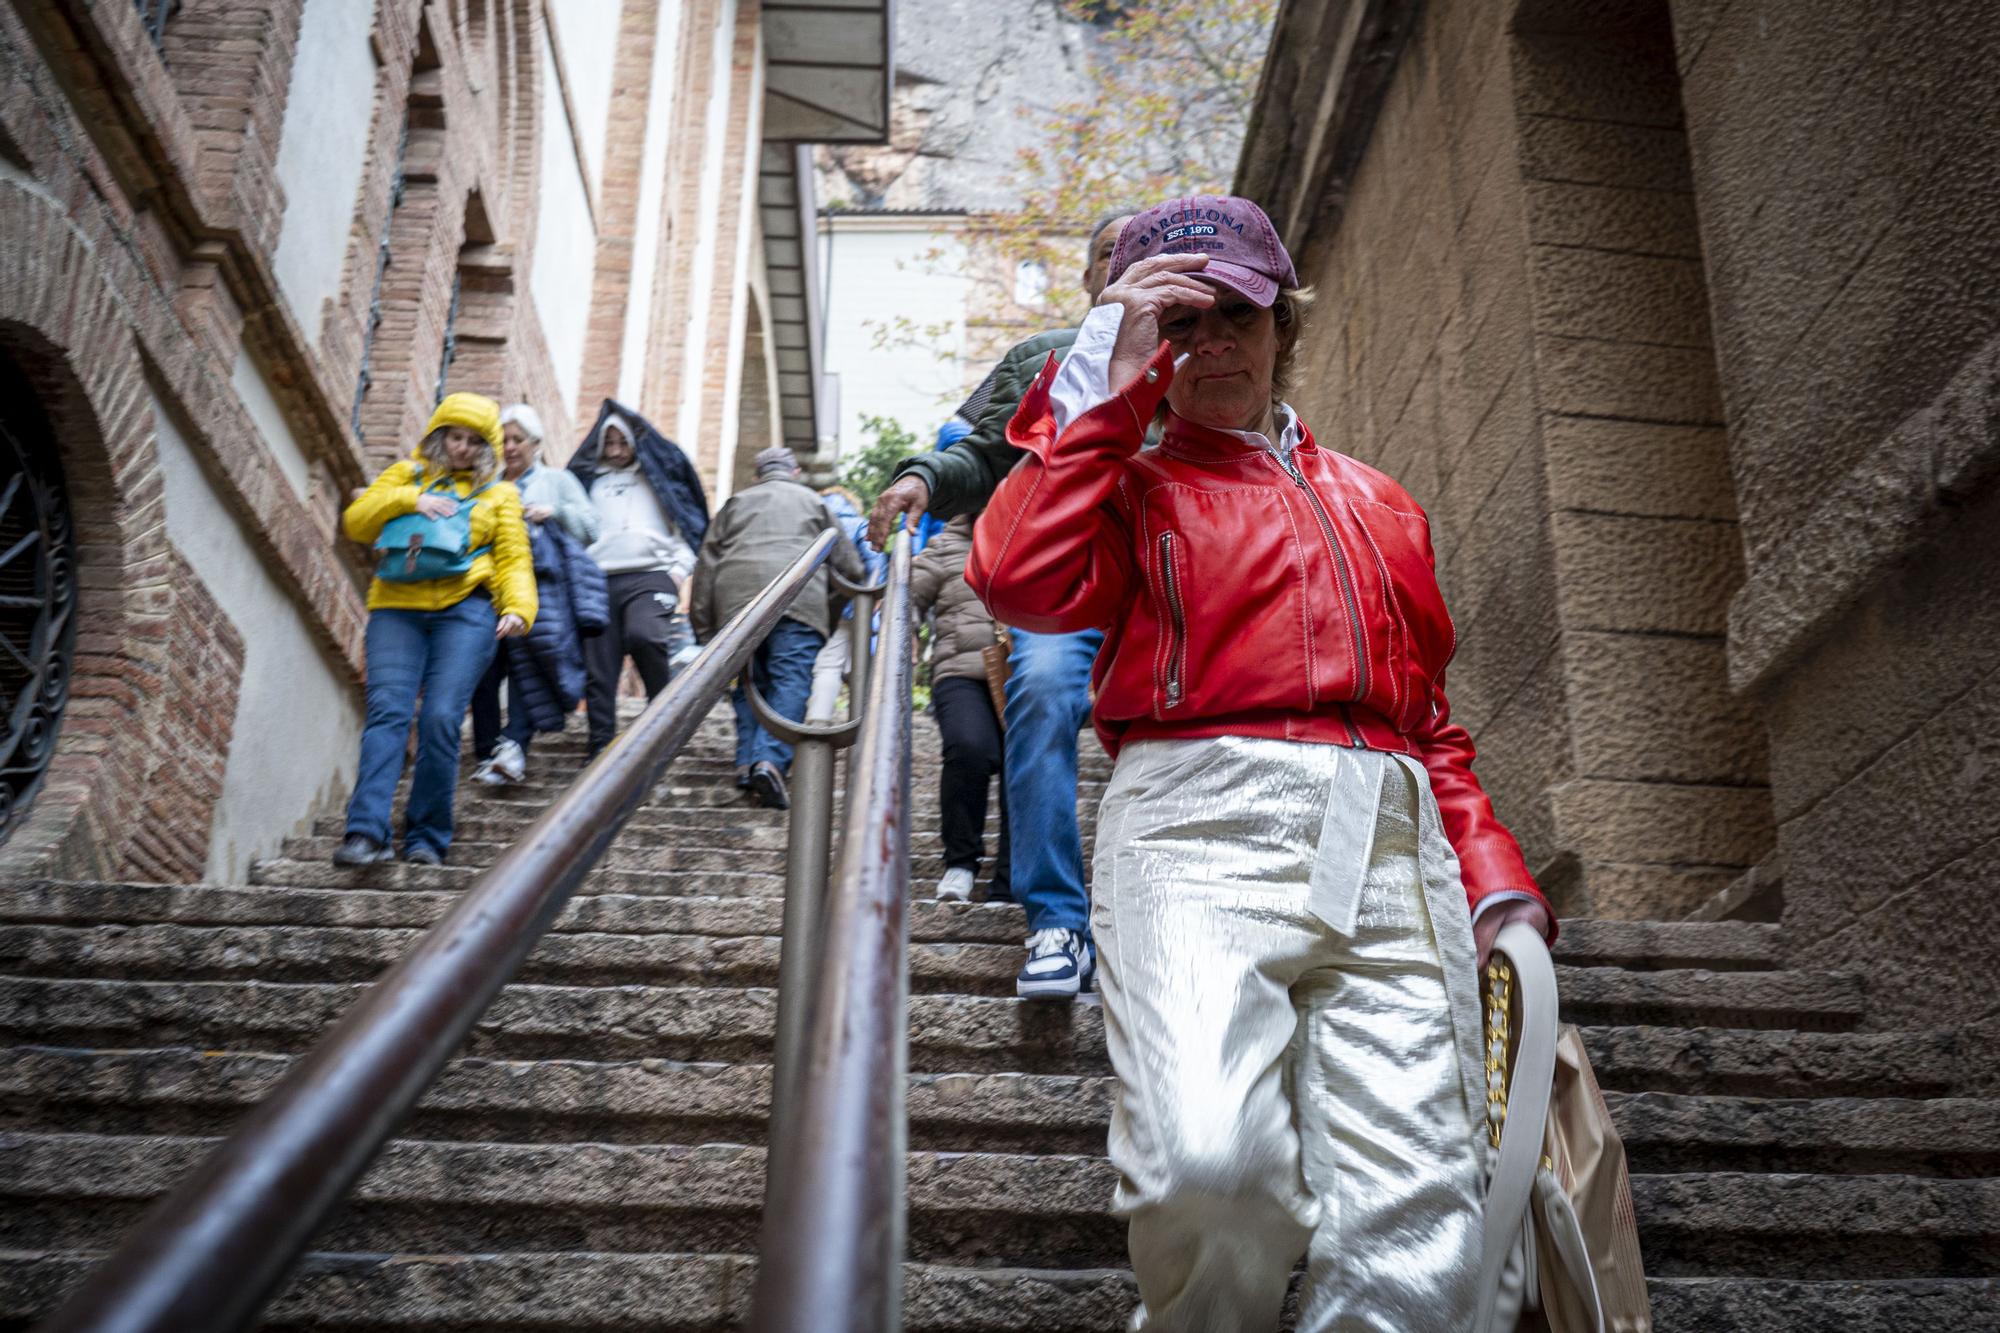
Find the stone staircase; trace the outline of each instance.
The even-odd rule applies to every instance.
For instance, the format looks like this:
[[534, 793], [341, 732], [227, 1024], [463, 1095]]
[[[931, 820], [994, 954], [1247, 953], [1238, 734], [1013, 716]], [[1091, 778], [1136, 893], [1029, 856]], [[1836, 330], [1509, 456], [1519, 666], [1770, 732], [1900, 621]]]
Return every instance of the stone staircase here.
[[[268, 1316], [270, 1328], [491, 1330], [708, 1329], [734, 1326], [747, 1312], [763, 1181], [785, 817], [741, 804], [731, 782], [726, 711], [709, 720], [344, 1209]], [[2000, 1329], [2000, 1102], [1953, 1096], [1984, 1051], [1960, 1050], [1958, 1037], [1859, 1032], [1866, 996], [1859, 978], [1783, 969], [1775, 926], [1738, 923], [1654, 924], [1570, 921], [1557, 952], [1561, 983], [1625, 1136], [1661, 1330]], [[575, 772], [581, 743], [574, 733], [538, 744], [526, 785], [498, 792], [463, 786], [454, 866], [337, 871], [327, 861], [340, 825], [325, 819], [239, 886], [37, 883], [0, 893], [0, 1328], [24, 1327], [266, 1090], [371, 977], [399, 955]], [[907, 1325], [911, 1330], [1117, 1330], [1134, 1299], [1103, 1149], [1112, 1090], [1095, 1003], [1026, 1005], [1011, 997], [1024, 920], [1016, 906], [929, 902], [937, 874], [935, 729], [920, 716], [916, 732]], [[1081, 804], [1093, 812], [1109, 763], [1090, 745]]]

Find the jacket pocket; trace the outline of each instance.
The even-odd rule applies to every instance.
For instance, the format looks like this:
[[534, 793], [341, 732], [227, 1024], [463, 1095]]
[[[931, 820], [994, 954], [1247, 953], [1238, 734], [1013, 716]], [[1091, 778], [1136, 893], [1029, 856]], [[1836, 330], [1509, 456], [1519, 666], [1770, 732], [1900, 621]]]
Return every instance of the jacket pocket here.
[[1167, 616], [1167, 638], [1162, 707], [1169, 710], [1179, 707], [1187, 692], [1186, 668], [1187, 658], [1187, 618], [1179, 574], [1175, 562], [1175, 533], [1167, 530], [1158, 538], [1158, 557]]

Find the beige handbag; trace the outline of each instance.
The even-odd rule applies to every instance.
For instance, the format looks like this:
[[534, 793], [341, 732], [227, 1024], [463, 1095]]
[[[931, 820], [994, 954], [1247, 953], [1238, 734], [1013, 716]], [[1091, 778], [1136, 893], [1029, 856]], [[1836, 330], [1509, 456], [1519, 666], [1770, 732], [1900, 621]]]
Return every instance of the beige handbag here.
[[1652, 1325], [1624, 1151], [1574, 1025], [1558, 1024], [1554, 970], [1546, 946], [1535, 930], [1518, 922], [1503, 929], [1486, 974], [1488, 1114], [1495, 1154], [1488, 1200], [1478, 1333], [1548, 1330], [1552, 1333], [1650, 1333]]

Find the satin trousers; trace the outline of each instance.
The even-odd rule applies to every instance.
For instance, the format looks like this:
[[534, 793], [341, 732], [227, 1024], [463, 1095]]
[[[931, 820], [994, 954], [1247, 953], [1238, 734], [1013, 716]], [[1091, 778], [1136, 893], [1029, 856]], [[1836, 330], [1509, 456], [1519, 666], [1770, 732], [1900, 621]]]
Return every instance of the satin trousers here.
[[[1483, 1175], [1480, 1015], [1470, 921], [1457, 867], [1421, 766], [1393, 755], [1274, 740], [1235, 738], [1137, 743], [1122, 752], [1102, 807], [1095, 869], [1093, 922], [1110, 1059], [1121, 1084], [1109, 1139], [1147, 1329], [1157, 1333], [1274, 1330], [1297, 1259], [1307, 1258], [1297, 1329], [1414, 1333], [1470, 1327], [1479, 1261]], [[1325, 856], [1356, 869], [1344, 935], [1306, 907], [1315, 864]], [[1374, 820], [1328, 819], [1329, 801], [1374, 798]], [[1368, 839], [1364, 848], [1322, 846], [1342, 825]]]

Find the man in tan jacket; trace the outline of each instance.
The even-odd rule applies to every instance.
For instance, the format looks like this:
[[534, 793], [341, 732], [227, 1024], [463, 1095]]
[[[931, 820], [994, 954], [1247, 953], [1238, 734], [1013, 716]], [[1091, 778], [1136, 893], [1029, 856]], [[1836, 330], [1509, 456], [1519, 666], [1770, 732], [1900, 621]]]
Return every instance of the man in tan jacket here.
[[[851, 581], [862, 577], [861, 558], [812, 489], [800, 482], [797, 460], [789, 449], [775, 445], [756, 455], [757, 484], [733, 496], [710, 524], [698, 557], [690, 616], [697, 634], [705, 641], [795, 561], [827, 529], [837, 534], [828, 563]], [[795, 720], [804, 716], [814, 660], [831, 627], [830, 578], [822, 564], [751, 659], [751, 678], [776, 713]], [[791, 747], [766, 731], [757, 721], [740, 686], [733, 696], [737, 724], [736, 777], [758, 803], [783, 810], [790, 803], [785, 781], [792, 758]]]

